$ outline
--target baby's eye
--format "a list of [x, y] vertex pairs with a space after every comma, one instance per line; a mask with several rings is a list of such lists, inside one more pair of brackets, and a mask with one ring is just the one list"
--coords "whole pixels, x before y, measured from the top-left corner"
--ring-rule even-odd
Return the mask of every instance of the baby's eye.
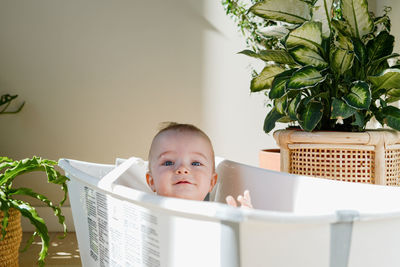
[[172, 166], [173, 164], [173, 162], [171, 161], [166, 161], [162, 164], [165, 166]]
[[201, 163], [199, 162], [192, 162], [192, 165], [195, 166], [201, 166]]

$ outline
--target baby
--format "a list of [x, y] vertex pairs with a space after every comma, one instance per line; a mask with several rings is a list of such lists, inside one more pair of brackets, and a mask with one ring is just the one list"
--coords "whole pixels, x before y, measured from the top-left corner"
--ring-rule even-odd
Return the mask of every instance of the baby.
[[[151, 189], [159, 195], [163, 196], [202, 201], [210, 191], [211, 192], [217, 181], [217, 174], [215, 171], [215, 158], [213, 148], [209, 137], [202, 131], [193, 125], [187, 124], [170, 123], [157, 133], [152, 142], [149, 153], [149, 170], [146, 175], [146, 180]], [[242, 207], [252, 208], [249, 192], [245, 191], [244, 196], [239, 196], [238, 199]], [[232, 196], [228, 196], [226, 200], [229, 205], [236, 207], [237, 203]]]

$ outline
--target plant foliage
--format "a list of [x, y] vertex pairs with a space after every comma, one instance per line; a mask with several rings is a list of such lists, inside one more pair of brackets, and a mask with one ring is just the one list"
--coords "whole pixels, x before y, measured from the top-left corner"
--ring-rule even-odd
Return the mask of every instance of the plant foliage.
[[23, 107], [25, 103], [24, 101], [20, 106], [19, 106], [17, 110], [13, 111], [7, 111], [7, 109], [13, 100], [19, 96], [17, 95], [13, 95], [5, 94], [0, 97], [0, 114], [11, 114], [18, 113]]
[[[29, 240], [25, 249], [32, 243], [35, 236], [39, 236], [42, 241], [42, 248], [39, 254], [38, 262], [40, 266], [44, 266], [44, 260], [47, 254], [49, 243], [48, 229], [43, 219], [39, 216], [34, 207], [28, 202], [16, 199], [15, 196], [24, 195], [40, 200], [54, 211], [54, 215], [58, 217], [59, 222], [63, 227], [65, 237], [66, 230], [65, 219], [61, 212], [61, 208], [67, 197], [68, 192], [66, 182], [68, 178], [58, 172], [54, 168], [57, 162], [33, 156], [30, 160], [29, 158], [18, 161], [12, 160], [6, 157], [0, 157], [0, 210], [4, 216], [0, 226], [1, 230], [1, 239], [5, 238], [9, 215], [9, 209], [13, 208], [19, 211], [22, 215], [26, 217], [36, 229], [30, 240]], [[45, 196], [35, 192], [28, 188], [13, 188], [13, 181], [18, 175], [38, 171], [46, 173], [48, 183], [59, 184], [64, 193], [64, 197], [59, 204], [55, 204]]]
[[400, 99], [400, 65], [389, 66], [388, 59], [397, 60], [399, 54], [393, 53], [394, 38], [390, 33], [389, 7], [385, 9], [383, 16], [377, 17], [369, 12], [367, 0], [265, 0], [256, 2], [243, 13], [251, 14], [268, 22], [274, 22], [276, 27], [281, 27], [279, 38], [274, 32], [263, 31], [262, 36], [276, 41], [279, 45], [259, 50], [245, 50], [240, 53], [265, 61], [266, 67], [252, 79], [250, 88], [252, 92], [263, 91], [275, 105], [266, 117], [263, 128], [267, 132], [272, 130], [277, 122], [284, 122], [298, 125], [306, 131], [321, 130], [364, 131], [368, 121], [374, 117], [383, 125], [387, 125], [393, 129], [400, 130], [400, 109], [387, 105]]

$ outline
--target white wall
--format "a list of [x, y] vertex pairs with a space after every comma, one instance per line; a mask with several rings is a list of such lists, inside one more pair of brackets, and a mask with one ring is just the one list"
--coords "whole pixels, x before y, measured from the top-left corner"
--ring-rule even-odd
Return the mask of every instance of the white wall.
[[[132, 155], [146, 158], [151, 139], [156, 132], [159, 122], [173, 121], [194, 123], [205, 130], [213, 141], [217, 155], [257, 166], [259, 149], [276, 146], [271, 135], [267, 135], [261, 130], [266, 111], [263, 94], [249, 94], [250, 77], [249, 58], [235, 54], [245, 48], [245, 43], [232, 20], [226, 16], [219, 0], [163, 0], [143, 1], [121, 0], [35, 0], [0, 0], [0, 94], [9, 93], [20, 95], [19, 99], [27, 102], [21, 113], [14, 115], [0, 116], [1, 133], [0, 154], [18, 159], [37, 155], [51, 159], [68, 158], [101, 163], [112, 163], [116, 157], [128, 157]], [[17, 185], [29, 186], [53, 198], [60, 196], [55, 187], [49, 186], [35, 174], [20, 180]]]

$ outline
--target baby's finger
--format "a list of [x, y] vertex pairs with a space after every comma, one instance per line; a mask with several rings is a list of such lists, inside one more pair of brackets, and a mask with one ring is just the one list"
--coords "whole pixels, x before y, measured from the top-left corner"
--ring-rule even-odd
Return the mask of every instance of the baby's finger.
[[235, 200], [232, 196], [231, 197], [230, 195], [226, 197], [226, 201], [228, 205], [235, 207], [237, 207], [237, 204]]

